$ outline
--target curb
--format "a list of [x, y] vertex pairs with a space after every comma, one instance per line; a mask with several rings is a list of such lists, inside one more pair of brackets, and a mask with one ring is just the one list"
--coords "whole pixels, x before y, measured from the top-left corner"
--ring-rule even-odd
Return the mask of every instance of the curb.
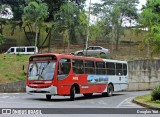
[[137, 104], [146, 108], [157, 110], [160, 110], [160, 108], [158, 107], [152, 106], [138, 101], [134, 99], [133, 98], [132, 102]]

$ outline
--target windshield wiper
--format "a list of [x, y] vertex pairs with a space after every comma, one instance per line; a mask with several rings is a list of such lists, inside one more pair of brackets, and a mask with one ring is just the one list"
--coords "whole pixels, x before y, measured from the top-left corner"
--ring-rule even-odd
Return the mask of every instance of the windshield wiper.
[[49, 65], [50, 61], [48, 61], [47, 65], [43, 67], [40, 74], [36, 74], [39, 76], [38, 79], [39, 81], [39, 78], [45, 79], [44, 78], [42, 75], [44, 71], [47, 67]]

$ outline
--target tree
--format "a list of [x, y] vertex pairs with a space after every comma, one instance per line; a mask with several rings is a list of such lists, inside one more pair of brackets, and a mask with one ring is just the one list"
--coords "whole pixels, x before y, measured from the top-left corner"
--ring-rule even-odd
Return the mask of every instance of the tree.
[[4, 42], [3, 35], [1, 33], [0, 36], [0, 47]]
[[148, 29], [148, 33], [145, 37], [144, 40], [144, 44], [147, 45], [147, 57], [153, 57], [154, 54], [159, 53], [160, 53], [159, 51], [160, 47], [159, 44], [160, 46], [160, 23], [159, 25], [160, 19], [160, 0], [147, 0], [147, 2], [146, 6], [143, 7], [143, 10], [138, 21], [141, 27], [147, 28]]
[[111, 26], [107, 25], [105, 20], [104, 19], [100, 19], [102, 20], [98, 21], [94, 24], [90, 26], [90, 38], [93, 39], [109, 39], [109, 33], [111, 33]]
[[10, 18], [8, 17], [9, 13], [8, 9], [12, 9], [11, 8], [9, 5], [5, 4], [1, 5], [0, 6], [0, 16], [1, 14], [0, 21], [0, 34], [3, 34], [3, 26], [2, 25], [6, 23], [6, 21]]
[[[76, 43], [77, 43], [76, 34], [78, 32], [81, 34], [79, 35], [84, 35], [84, 32], [83, 31], [85, 30], [84, 26], [86, 26], [86, 16], [83, 10], [79, 10], [81, 9], [72, 2], [68, 2], [70, 3], [67, 3], [61, 6], [60, 10], [61, 11], [57, 13], [55, 19], [56, 17], [56, 29], [57, 27], [60, 32], [63, 32], [64, 40], [65, 41], [67, 41], [68, 45], [68, 50], [71, 42], [73, 44]], [[83, 26], [83, 29], [82, 28]]]
[[35, 49], [36, 51], [37, 41], [37, 40], [40, 27], [41, 28], [44, 21], [47, 17], [48, 15], [48, 7], [46, 3], [44, 3], [40, 0], [34, 1], [36, 0], [31, 0], [28, 2], [28, 6], [25, 7], [24, 10], [23, 20], [25, 25], [29, 24], [33, 24], [35, 28], [36, 33], [35, 40]]
[[123, 22], [127, 20], [131, 20], [132, 18], [132, 20], [137, 18], [137, 12], [136, 3], [138, 3], [138, 0], [100, 0], [103, 2], [99, 4], [94, 4], [93, 9], [93, 14], [98, 16], [99, 17], [103, 19], [105, 19], [106, 23], [107, 21], [109, 25], [112, 26], [112, 41], [115, 40], [116, 44], [116, 50], [118, 50], [118, 45], [120, 37], [120, 34], [121, 36], [123, 29], [123, 25], [122, 27]]

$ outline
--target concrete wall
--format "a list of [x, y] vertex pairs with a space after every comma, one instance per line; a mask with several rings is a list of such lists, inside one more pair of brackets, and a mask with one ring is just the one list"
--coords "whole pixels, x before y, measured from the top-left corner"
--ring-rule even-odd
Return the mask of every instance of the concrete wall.
[[4, 92], [2, 93], [8, 92], [12, 93], [17, 92], [25, 92], [25, 81], [19, 81], [15, 82], [3, 84], [0, 84], [0, 92]]
[[[160, 60], [152, 60], [154, 61], [146, 60], [133, 60], [135, 61], [130, 61], [128, 62], [129, 76], [129, 86], [128, 90], [130, 91], [135, 90], [146, 90], [151, 89], [157, 85], [160, 85]], [[19, 81], [17, 82], [8, 83], [4, 84], [0, 84], [0, 92], [25, 92], [25, 81]]]
[[136, 60], [132, 61], [129, 61], [128, 63], [129, 67], [128, 65], [129, 73], [129, 86], [128, 90], [145, 90], [154, 88], [156, 85], [160, 85], [160, 60], [151, 60], [153, 61], [147, 60]]

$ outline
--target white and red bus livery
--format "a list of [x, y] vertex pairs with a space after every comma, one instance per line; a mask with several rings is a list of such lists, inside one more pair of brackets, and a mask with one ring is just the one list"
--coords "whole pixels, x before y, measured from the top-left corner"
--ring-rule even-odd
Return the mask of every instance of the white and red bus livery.
[[90, 96], [94, 93], [103, 93], [101, 94], [108, 96], [112, 96], [113, 91], [120, 91], [126, 89], [128, 86], [128, 66], [126, 61], [122, 61], [105, 59], [89, 57], [60, 54], [36, 54], [38, 55], [34, 55], [29, 58], [29, 63], [27, 76], [26, 81], [26, 92], [29, 93], [41, 93], [45, 94], [47, 99], [51, 99], [52, 94], [53, 95], [57, 95], [70, 96], [70, 99], [73, 100], [75, 99], [75, 94], [82, 94], [85, 96]]

